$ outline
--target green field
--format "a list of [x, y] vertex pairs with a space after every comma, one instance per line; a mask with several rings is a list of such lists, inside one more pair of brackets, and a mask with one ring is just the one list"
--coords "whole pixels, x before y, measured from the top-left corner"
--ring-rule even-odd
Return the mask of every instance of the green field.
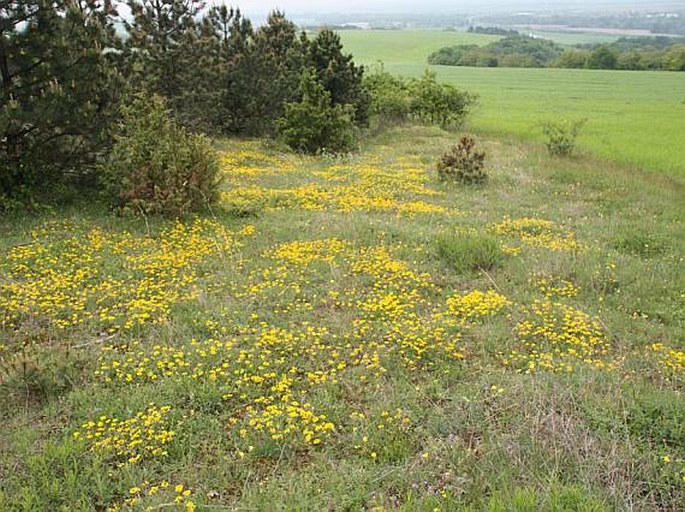
[[[434, 66], [440, 79], [479, 94], [480, 104], [472, 118], [471, 124], [474, 129], [491, 133], [507, 134], [534, 140], [541, 140], [541, 123], [561, 118], [587, 119], [587, 125], [579, 140], [581, 147], [600, 157], [681, 176], [685, 175], [685, 73], [503, 68], [475, 68]], [[405, 32], [351, 31], [340, 33], [346, 48], [363, 63], [370, 64], [383, 61], [389, 71], [416, 77], [427, 67], [426, 58], [431, 49], [448, 44], [446, 33], [409, 31]], [[466, 41], [483, 41], [479, 35], [457, 34]]]
[[363, 63], [374, 63], [381, 61], [388, 65], [396, 65], [425, 63], [429, 54], [445, 46], [468, 44], [484, 45], [499, 39], [501, 37], [479, 34], [473, 34], [457, 31], [423, 30], [350, 30], [339, 32], [342, 40], [347, 51], [353, 53], [356, 61]]

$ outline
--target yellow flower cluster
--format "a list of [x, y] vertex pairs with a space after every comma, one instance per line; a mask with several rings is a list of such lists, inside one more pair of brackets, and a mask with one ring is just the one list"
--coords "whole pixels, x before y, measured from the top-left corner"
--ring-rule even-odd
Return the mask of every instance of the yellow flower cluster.
[[648, 347], [648, 351], [656, 356], [657, 360], [660, 365], [660, 371], [672, 374], [685, 372], [685, 351], [676, 350], [661, 343], [653, 343]]
[[[172, 485], [169, 481], [165, 480], [153, 484], [146, 480], [140, 484], [129, 489], [127, 497], [122, 502], [111, 505], [107, 508], [107, 512], [122, 512], [138, 510], [147, 502], [164, 500], [163, 507], [165, 508], [174, 507], [175, 510], [182, 510], [186, 512], [195, 512], [197, 509], [195, 502], [191, 499], [192, 491], [183, 484]], [[145, 507], [143, 510], [153, 510], [161, 507], [159, 505]]]
[[578, 296], [579, 289], [575, 284], [570, 281], [559, 278], [534, 275], [530, 279], [530, 283], [534, 286], [549, 299], [558, 298], [572, 298]]
[[92, 420], [82, 424], [80, 429], [73, 434], [75, 439], [83, 439], [88, 446], [90, 451], [112, 458], [121, 464], [129, 463], [134, 464], [141, 460], [167, 455], [166, 445], [173, 440], [175, 433], [167, 428], [167, 417], [172, 408], [168, 406], [157, 406], [150, 404], [148, 408], [132, 417], [123, 420], [103, 415], [96, 420]]
[[292, 264], [299, 264], [306, 265], [318, 260], [330, 263], [340, 254], [349, 250], [351, 244], [337, 239], [325, 239], [327, 240], [303, 241], [295, 241], [281, 245], [273, 251], [268, 251], [266, 255], [286, 262]]
[[[254, 185], [237, 187], [223, 194], [222, 199], [226, 206], [233, 209], [258, 208], [295, 208], [320, 211], [333, 210], [344, 212], [364, 211], [369, 212], [383, 212], [387, 211], [410, 215], [426, 213], [447, 214], [457, 214], [456, 210], [428, 202], [415, 196], [439, 196], [443, 194], [427, 187], [429, 178], [424, 168], [419, 162], [403, 159], [387, 162], [373, 158], [365, 161], [331, 166], [323, 170], [312, 172], [305, 176], [305, 182], [291, 188], [267, 188]], [[262, 161], [269, 162], [264, 157]]]
[[612, 347], [604, 329], [599, 320], [578, 309], [556, 302], [536, 300], [530, 310], [529, 318], [519, 323], [515, 329], [518, 339], [523, 345], [523, 351], [513, 351], [502, 359], [503, 363], [514, 367], [519, 371], [527, 373], [539, 370], [572, 372], [579, 363], [600, 369], [612, 369], [617, 364], [610, 360]]
[[476, 321], [483, 317], [497, 314], [506, 307], [512, 304], [506, 297], [492, 290], [485, 292], [479, 290], [475, 290], [463, 295], [455, 295], [447, 299], [447, 312], [457, 318], [460, 323], [464, 325], [470, 322]]
[[232, 184], [239, 184], [252, 179], [268, 174], [280, 174], [292, 172], [296, 169], [294, 164], [283, 156], [279, 155], [268, 154], [258, 150], [257, 144], [242, 143], [248, 147], [220, 153], [220, 165], [224, 178]]
[[574, 233], [564, 229], [552, 221], [534, 218], [521, 218], [519, 219], [506, 219], [501, 222], [491, 225], [490, 230], [497, 234], [516, 238], [525, 243], [530, 245], [542, 247], [556, 251], [579, 251], [584, 250], [584, 246], [577, 241]]
[[232, 233], [217, 221], [202, 219], [186, 225], [179, 222], [166, 229], [157, 237], [137, 236], [128, 232], [106, 233], [101, 228], [93, 228], [81, 234], [70, 234], [80, 230], [77, 225], [54, 223], [34, 232], [32, 243], [10, 249], [0, 269], [4, 279], [0, 280], [0, 327], [11, 328], [30, 320], [47, 321], [61, 329], [94, 322], [96, 328], [111, 331], [131, 328], [146, 323], [156, 323], [166, 320], [173, 304], [195, 297], [193, 285], [198, 279], [199, 266], [211, 255], [231, 251], [237, 244]]
[[[331, 422], [326, 420], [326, 416], [322, 414], [318, 415], [314, 413], [309, 403], [302, 404], [295, 400], [287, 400], [291, 397], [287, 395], [280, 401], [266, 406], [260, 409], [254, 406], [247, 406], [246, 411], [248, 419], [247, 424], [252, 431], [267, 435], [271, 440], [279, 442], [289, 440], [315, 446], [321, 444], [324, 438], [328, 437], [335, 429], [335, 425]], [[241, 437], [245, 437], [249, 434], [243, 428], [239, 433]]]
[[[460, 345], [459, 325], [440, 302], [434, 304], [431, 299], [438, 292], [429, 275], [416, 272], [384, 246], [358, 247], [338, 239], [286, 242], [264, 252], [265, 266], [248, 273], [245, 282], [235, 288], [235, 298], [247, 304], [269, 300], [275, 312], [284, 311], [281, 326], [277, 327], [253, 314], [248, 321], [235, 319], [231, 310], [226, 312], [230, 319], [222, 322], [205, 320], [203, 327], [213, 333], [207, 339], [193, 340], [188, 344], [152, 346], [137, 342], [103, 347], [96, 376], [103, 381], [119, 386], [168, 379], [199, 380], [216, 387], [232, 417], [231, 426], [247, 444], [256, 437], [289, 444], [297, 449], [309, 449], [325, 442], [335, 427], [324, 415], [312, 409], [306, 397], [314, 388], [337, 383], [343, 374], [351, 372], [362, 382], [382, 375], [389, 364], [399, 363], [412, 370], [444, 363], [459, 362], [465, 357]], [[335, 331], [303, 321], [300, 312], [308, 317], [315, 304], [316, 311], [327, 310], [342, 324]], [[307, 296], [313, 278], [334, 285], [319, 297]], [[287, 311], [279, 309], [272, 299], [283, 295], [291, 305]], [[244, 454], [244, 448], [239, 440], [238, 452]]]

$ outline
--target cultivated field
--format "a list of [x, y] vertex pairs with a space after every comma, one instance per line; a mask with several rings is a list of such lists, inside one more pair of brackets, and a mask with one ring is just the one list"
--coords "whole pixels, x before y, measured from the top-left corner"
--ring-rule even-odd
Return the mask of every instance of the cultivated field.
[[[472, 128], [488, 133], [512, 135], [526, 139], [541, 140], [541, 123], [561, 118], [587, 119], [587, 125], [579, 140], [581, 147], [600, 157], [658, 171], [664, 171], [674, 176], [685, 177], [685, 74], [672, 72], [642, 72], [587, 70], [455, 67], [433, 66], [440, 79], [479, 94], [481, 104], [472, 119]], [[426, 58], [431, 51], [450, 44], [486, 44], [489, 36], [445, 32], [389, 31], [349, 31], [340, 33], [346, 48], [362, 62], [371, 66], [381, 60], [388, 70], [409, 76], [419, 76], [427, 67]]]
[[0, 276], [0, 510], [208, 510], [679, 510], [685, 500], [685, 355], [684, 190], [661, 176], [585, 159], [552, 160], [537, 146], [486, 137], [490, 181], [481, 188], [439, 183], [433, 165], [454, 136], [434, 128], [404, 128], [369, 141], [361, 153], [346, 159], [296, 157], [256, 141], [223, 143], [224, 194], [214, 213], [181, 222], [121, 219], [93, 209], [75, 208], [57, 215], [2, 218]]

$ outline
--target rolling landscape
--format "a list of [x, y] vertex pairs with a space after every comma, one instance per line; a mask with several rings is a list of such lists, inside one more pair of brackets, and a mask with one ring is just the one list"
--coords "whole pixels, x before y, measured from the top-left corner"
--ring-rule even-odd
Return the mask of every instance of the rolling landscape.
[[[685, 490], [685, 71], [428, 65], [428, 56], [446, 46], [495, 44], [507, 36], [475, 32], [467, 26], [397, 26], [435, 23], [440, 3], [392, 16], [382, 1], [362, 20], [372, 28], [350, 28], [336, 7], [295, 2], [253, 26], [232, 9], [154, 10], [148, 0], [129, 0], [130, 18], [118, 18], [99, 5], [17, 3], [2, 7], [0, 68], [4, 93], [0, 120], [0, 511], [609, 511], [683, 511]], [[628, 17], [631, 27], [678, 28], [675, 1], [643, 6], [619, 0], [599, 6], [560, 1], [548, 17], [607, 14], [607, 30]], [[535, 31], [571, 51], [600, 52], [623, 36], [558, 29]], [[308, 28], [305, 36], [287, 17], [289, 8], [307, 19], [333, 19], [342, 29]], [[519, 19], [500, 2], [491, 4], [502, 19]], [[491, 23], [489, 30], [522, 30], [520, 24]], [[519, 3], [538, 17], [537, 1]]]

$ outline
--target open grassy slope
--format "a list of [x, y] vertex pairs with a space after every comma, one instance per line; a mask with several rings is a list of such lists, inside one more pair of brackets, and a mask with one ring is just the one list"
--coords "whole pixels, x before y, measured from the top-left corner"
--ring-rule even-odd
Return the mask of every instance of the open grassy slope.
[[490, 180], [483, 188], [439, 184], [433, 164], [454, 135], [430, 128], [404, 128], [369, 141], [361, 153], [346, 159], [298, 158], [257, 142], [224, 142], [225, 194], [213, 213], [183, 222], [121, 219], [93, 209], [0, 220], [0, 510], [350, 510], [678, 510], [685, 499], [685, 298], [683, 189], [665, 177], [583, 159], [551, 160], [538, 147], [486, 138]]
[[[560, 118], [587, 119], [588, 123], [580, 141], [580, 146], [600, 157], [685, 177], [685, 73], [505, 68], [478, 68], [433, 66], [441, 80], [477, 93], [481, 96], [480, 106], [473, 117], [472, 127], [491, 133], [512, 134], [526, 139], [541, 140], [540, 123]], [[418, 32], [407, 32], [404, 38], [398, 30], [391, 44], [385, 37], [371, 31], [365, 40], [359, 35], [345, 32], [341, 33], [345, 47], [363, 63], [385, 62], [388, 70], [409, 76], [417, 76], [427, 68], [426, 59], [429, 52], [420, 53], [412, 41]]]

